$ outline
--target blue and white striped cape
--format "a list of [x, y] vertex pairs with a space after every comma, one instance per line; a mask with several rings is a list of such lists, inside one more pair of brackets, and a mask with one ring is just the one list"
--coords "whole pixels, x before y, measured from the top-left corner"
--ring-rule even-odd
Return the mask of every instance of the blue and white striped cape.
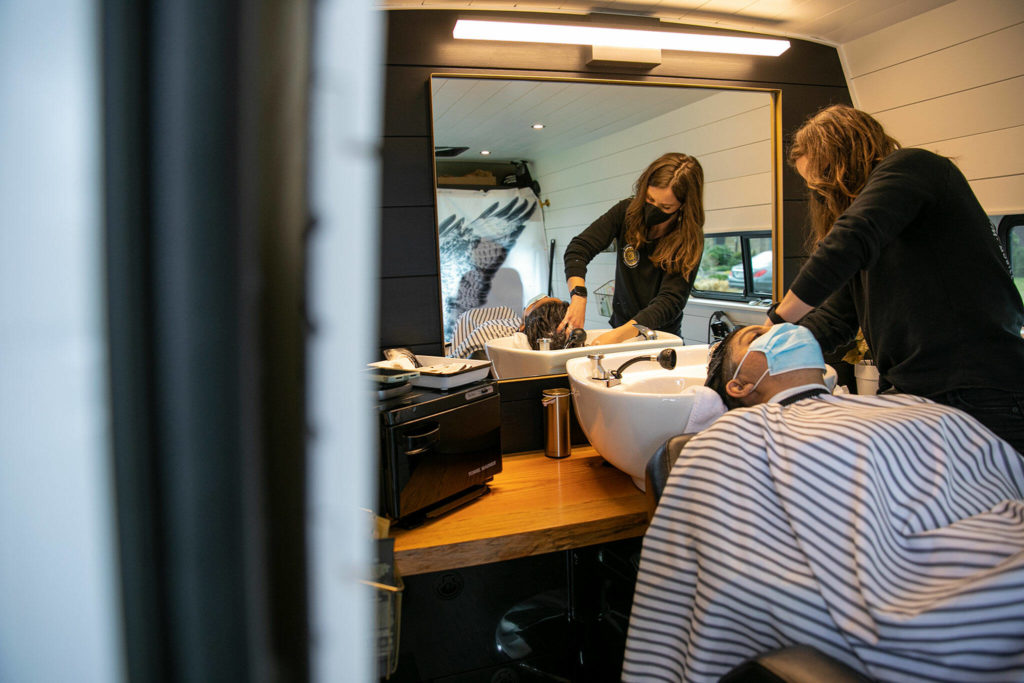
[[521, 317], [509, 307], [503, 306], [470, 309], [458, 317], [453, 336], [450, 357], [467, 358], [475, 351], [484, 349], [487, 341], [510, 336], [518, 331], [523, 321]]
[[967, 414], [917, 397], [899, 396], [822, 396], [788, 405], [768, 404], [731, 411], [690, 441], [677, 460], [644, 541], [623, 666], [624, 681], [712, 681], [748, 657], [790, 644], [807, 643], [878, 680], [1023, 681], [1024, 672], [1024, 458]]

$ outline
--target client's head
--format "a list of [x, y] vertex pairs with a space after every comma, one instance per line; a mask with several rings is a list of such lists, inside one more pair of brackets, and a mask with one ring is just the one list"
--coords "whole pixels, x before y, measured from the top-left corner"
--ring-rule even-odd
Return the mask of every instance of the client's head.
[[578, 340], [574, 343], [569, 341], [571, 330], [567, 329], [556, 331], [558, 326], [564, 318], [569, 304], [565, 301], [552, 297], [544, 297], [530, 304], [524, 309], [523, 318], [523, 331], [526, 335], [531, 347], [536, 350], [539, 346], [538, 339], [547, 338], [551, 340], [550, 349], [571, 348], [584, 345], [584, 340]]
[[808, 329], [798, 325], [785, 323], [772, 326], [745, 326], [736, 328], [712, 349], [709, 358], [706, 385], [716, 391], [729, 409], [762, 403], [785, 389], [812, 383], [824, 384], [825, 365], [819, 345]]

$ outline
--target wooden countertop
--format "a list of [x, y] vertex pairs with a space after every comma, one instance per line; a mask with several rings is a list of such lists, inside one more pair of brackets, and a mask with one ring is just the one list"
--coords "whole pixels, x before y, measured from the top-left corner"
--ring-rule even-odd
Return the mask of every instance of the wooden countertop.
[[579, 547], [643, 535], [647, 525], [646, 498], [627, 475], [611, 466], [590, 446], [574, 446], [570, 457], [560, 460], [548, 459], [541, 451], [503, 456], [503, 470], [490, 483], [490, 492], [460, 508], [411, 530], [395, 528], [390, 532], [395, 541], [395, 558], [399, 573], [405, 576], [470, 566]]

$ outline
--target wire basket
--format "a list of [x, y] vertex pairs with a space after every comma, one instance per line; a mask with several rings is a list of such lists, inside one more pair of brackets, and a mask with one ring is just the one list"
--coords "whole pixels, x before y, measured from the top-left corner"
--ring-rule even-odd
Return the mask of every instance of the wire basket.
[[594, 293], [595, 295], [600, 315], [604, 317], [611, 317], [612, 313], [612, 302], [614, 294], [614, 280], [609, 280], [596, 289]]
[[375, 582], [370, 583], [376, 590], [377, 619], [376, 624], [378, 670], [382, 678], [388, 678], [397, 670], [399, 647], [401, 612], [401, 600], [404, 587], [403, 581], [396, 576], [392, 585]]

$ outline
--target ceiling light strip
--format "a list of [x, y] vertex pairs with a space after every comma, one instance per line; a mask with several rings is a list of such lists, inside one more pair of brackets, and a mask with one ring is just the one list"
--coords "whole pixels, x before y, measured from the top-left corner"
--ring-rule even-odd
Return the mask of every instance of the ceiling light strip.
[[453, 36], [458, 39], [488, 40], [606, 46], [610, 47], [691, 51], [770, 56], [779, 56], [791, 46], [788, 40], [642, 30], [586, 26], [577, 26], [459, 19], [456, 23]]

